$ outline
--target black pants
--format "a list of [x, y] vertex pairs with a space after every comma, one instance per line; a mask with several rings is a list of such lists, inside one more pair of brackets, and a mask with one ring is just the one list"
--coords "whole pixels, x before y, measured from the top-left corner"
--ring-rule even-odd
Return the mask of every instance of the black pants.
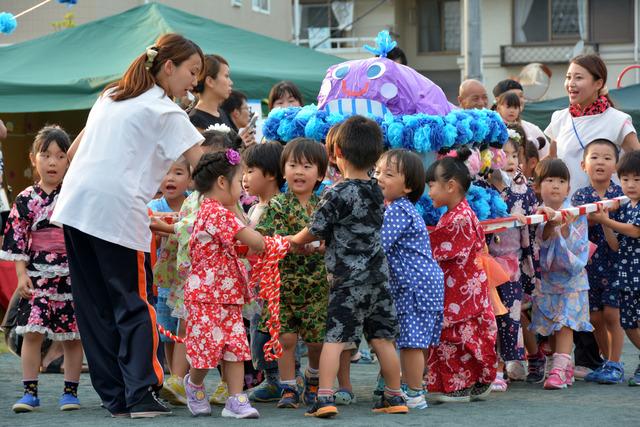
[[596, 369], [604, 362], [600, 355], [599, 348], [592, 332], [574, 332], [574, 343], [575, 347], [574, 352], [575, 365], [587, 367], [591, 369]]
[[112, 413], [124, 412], [142, 399], [152, 386], [162, 385], [163, 371], [156, 354], [159, 341], [154, 308], [147, 302], [147, 291], [151, 288], [152, 278], [149, 254], [124, 247], [95, 237], [64, 225], [64, 232], [77, 320], [82, 342], [89, 366], [92, 384], [106, 408]]

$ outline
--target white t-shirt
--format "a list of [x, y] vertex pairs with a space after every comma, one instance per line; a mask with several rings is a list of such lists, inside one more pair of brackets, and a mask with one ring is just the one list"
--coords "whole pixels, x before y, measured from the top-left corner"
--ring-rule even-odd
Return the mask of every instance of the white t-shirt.
[[528, 140], [534, 143], [535, 146], [538, 147], [539, 143], [537, 139], [539, 137], [545, 138], [547, 141], [543, 148], [538, 150], [539, 158], [542, 159], [549, 155], [550, 147], [550, 143], [547, 139], [545, 135], [540, 128], [536, 125], [530, 122], [521, 119], [520, 123], [525, 133]]
[[[629, 115], [611, 107], [601, 114], [572, 118], [568, 108], [554, 112], [549, 126], [544, 130], [551, 140], [555, 140], [557, 144], [557, 157], [566, 163], [570, 172], [570, 196], [579, 189], [589, 185], [588, 175], [582, 170], [580, 165], [583, 158], [583, 148], [590, 142], [598, 138], [609, 139], [620, 149], [626, 135], [636, 132]], [[573, 125], [575, 123], [575, 132]]]
[[164, 92], [159, 86], [155, 86], [137, 97], [117, 102], [105, 95], [99, 98], [92, 108], [87, 121], [83, 138], [65, 177], [52, 218], [53, 222], [68, 225], [92, 236], [135, 250], [149, 252], [151, 240], [147, 203], [154, 197], [163, 178], [175, 160], [186, 151], [203, 140], [202, 136], [190, 122], [187, 115]]

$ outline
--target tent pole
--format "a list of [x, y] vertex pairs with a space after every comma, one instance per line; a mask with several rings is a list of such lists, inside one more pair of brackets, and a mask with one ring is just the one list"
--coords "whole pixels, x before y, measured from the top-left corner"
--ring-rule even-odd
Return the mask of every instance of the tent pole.
[[22, 12], [21, 12], [14, 16], [16, 19], [38, 8], [42, 6], [51, 1], [52, 0], [45, 0], [40, 3]]

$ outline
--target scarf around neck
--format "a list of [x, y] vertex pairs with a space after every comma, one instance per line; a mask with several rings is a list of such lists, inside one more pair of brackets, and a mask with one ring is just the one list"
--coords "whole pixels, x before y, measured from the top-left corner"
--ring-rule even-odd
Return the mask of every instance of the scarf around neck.
[[571, 104], [569, 107], [569, 111], [572, 117], [590, 116], [604, 113], [610, 106], [609, 102], [606, 96], [602, 95], [597, 98], [593, 103], [581, 110], [579, 104]]

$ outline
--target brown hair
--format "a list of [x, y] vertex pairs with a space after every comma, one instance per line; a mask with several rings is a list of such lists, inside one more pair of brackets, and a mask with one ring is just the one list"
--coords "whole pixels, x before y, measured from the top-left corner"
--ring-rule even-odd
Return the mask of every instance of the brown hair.
[[289, 81], [281, 81], [273, 86], [270, 91], [268, 97], [268, 109], [270, 112], [273, 108], [273, 104], [279, 99], [283, 97], [287, 94], [289, 94], [293, 97], [299, 102], [301, 106], [304, 105], [302, 95], [299, 89], [293, 82]]
[[214, 79], [217, 79], [222, 64], [229, 66], [229, 64], [222, 56], [214, 54], [204, 55], [203, 65], [204, 63], [204, 70], [199, 79], [197, 85], [194, 89], [194, 92], [199, 93], [203, 93], [205, 88], [205, 83], [206, 77], [210, 77]]
[[546, 178], [560, 178], [570, 182], [570, 171], [564, 162], [560, 159], [547, 157], [538, 163], [535, 169], [534, 175], [534, 184], [539, 187]]
[[[598, 94], [599, 97], [606, 84], [607, 78], [607, 67], [603, 60], [597, 54], [585, 54], [574, 57], [569, 63], [574, 63], [586, 69], [592, 76], [594, 80], [603, 80], [603, 85]], [[607, 99], [613, 108], [614, 104], [607, 92], [604, 95]]]
[[150, 49], [157, 51], [157, 54], [149, 68], [146, 67], [148, 61], [146, 50], [133, 61], [120, 80], [107, 86], [104, 90], [103, 94], [108, 90], [114, 88], [110, 96], [114, 101], [121, 101], [139, 96], [151, 88], [157, 81], [156, 76], [166, 61], [171, 61], [177, 66], [195, 54], [199, 56], [202, 61], [205, 59], [199, 46], [190, 40], [178, 34], [172, 33], [168, 33], [159, 37], [155, 43]]
[[406, 149], [392, 149], [382, 154], [380, 161], [385, 161], [387, 167], [391, 166], [395, 168], [397, 172], [404, 176], [404, 186], [412, 191], [406, 196], [411, 202], [415, 204], [423, 194], [426, 184], [426, 175], [422, 159], [415, 153]]

